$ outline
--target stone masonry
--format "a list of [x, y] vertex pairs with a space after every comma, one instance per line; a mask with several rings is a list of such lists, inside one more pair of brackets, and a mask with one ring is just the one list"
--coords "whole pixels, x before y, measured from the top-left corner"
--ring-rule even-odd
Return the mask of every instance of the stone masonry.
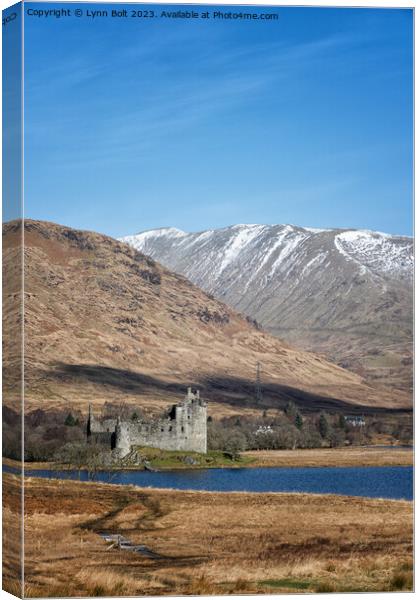
[[119, 456], [123, 457], [130, 453], [132, 446], [148, 446], [168, 450], [191, 451], [202, 453], [207, 453], [207, 406], [205, 401], [200, 398], [199, 392], [189, 388], [183, 402], [173, 405], [167, 417], [152, 421], [112, 419], [97, 419], [94, 415], [90, 405], [87, 427], [87, 440], [102, 444], [117, 452]]

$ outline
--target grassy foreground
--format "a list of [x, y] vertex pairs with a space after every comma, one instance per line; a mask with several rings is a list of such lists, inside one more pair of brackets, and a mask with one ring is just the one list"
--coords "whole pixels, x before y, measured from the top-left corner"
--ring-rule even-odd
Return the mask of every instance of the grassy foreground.
[[[262, 593], [412, 590], [412, 502], [301, 494], [267, 494], [192, 492], [142, 489], [124, 486], [29, 478], [25, 482], [26, 597], [72, 596]], [[16, 592], [12, 569], [13, 559], [13, 540], [8, 538], [8, 527], [16, 522], [20, 491], [18, 477], [4, 474], [4, 589]], [[133, 542], [145, 545], [160, 556], [158, 560], [140, 554], [109, 548], [97, 533], [104, 530], [122, 534]]]

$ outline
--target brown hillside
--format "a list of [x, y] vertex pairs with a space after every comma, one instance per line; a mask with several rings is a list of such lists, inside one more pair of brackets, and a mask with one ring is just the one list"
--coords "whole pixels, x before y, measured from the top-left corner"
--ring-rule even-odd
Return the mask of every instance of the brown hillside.
[[[171, 272], [126, 244], [96, 233], [75, 230], [52, 223], [25, 221], [25, 337], [26, 409], [75, 407], [85, 410], [89, 400], [98, 405], [105, 401], [134, 403], [148, 409], [156, 409], [178, 400], [187, 385], [199, 386], [210, 403], [210, 412], [215, 416], [234, 412], [283, 406], [291, 398], [305, 410], [332, 409], [367, 412], [368, 408], [406, 408], [410, 406], [410, 397], [402, 392], [377, 390], [366, 385], [360, 377], [325, 361], [315, 354], [294, 350], [281, 341], [262, 331], [254, 324], [224, 304], [214, 299], [184, 278]], [[3, 242], [6, 256], [12, 257], [19, 252], [20, 236], [16, 222], [4, 226]], [[254, 383], [256, 362], [261, 362], [264, 399], [257, 408], [254, 394]], [[13, 339], [6, 329], [4, 358], [6, 374], [14, 370], [13, 358], [8, 359]]]

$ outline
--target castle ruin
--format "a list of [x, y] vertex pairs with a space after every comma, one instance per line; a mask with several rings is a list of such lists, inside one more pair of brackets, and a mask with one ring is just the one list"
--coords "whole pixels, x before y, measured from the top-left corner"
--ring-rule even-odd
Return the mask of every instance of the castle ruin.
[[133, 446], [148, 446], [167, 450], [190, 451], [202, 453], [207, 453], [207, 406], [205, 401], [200, 398], [199, 392], [188, 388], [187, 393], [183, 401], [173, 406], [166, 417], [152, 421], [136, 420], [124, 420], [119, 417], [115, 418], [97, 419], [94, 415], [90, 404], [87, 427], [87, 436], [88, 442], [94, 442], [105, 446], [114, 451], [122, 458], [129, 454]]

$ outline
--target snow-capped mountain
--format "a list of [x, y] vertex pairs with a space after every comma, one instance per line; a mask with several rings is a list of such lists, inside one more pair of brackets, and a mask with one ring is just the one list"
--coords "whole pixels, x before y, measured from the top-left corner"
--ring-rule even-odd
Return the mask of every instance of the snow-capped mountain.
[[173, 228], [162, 228], [126, 237], [122, 240], [186, 277], [203, 289], [255, 319], [271, 332], [306, 349], [324, 353], [330, 358], [370, 378], [401, 387], [410, 387], [411, 376], [413, 242], [411, 238], [364, 230], [344, 229], [317, 229], [287, 225], [235, 225], [227, 228], [190, 233]]

